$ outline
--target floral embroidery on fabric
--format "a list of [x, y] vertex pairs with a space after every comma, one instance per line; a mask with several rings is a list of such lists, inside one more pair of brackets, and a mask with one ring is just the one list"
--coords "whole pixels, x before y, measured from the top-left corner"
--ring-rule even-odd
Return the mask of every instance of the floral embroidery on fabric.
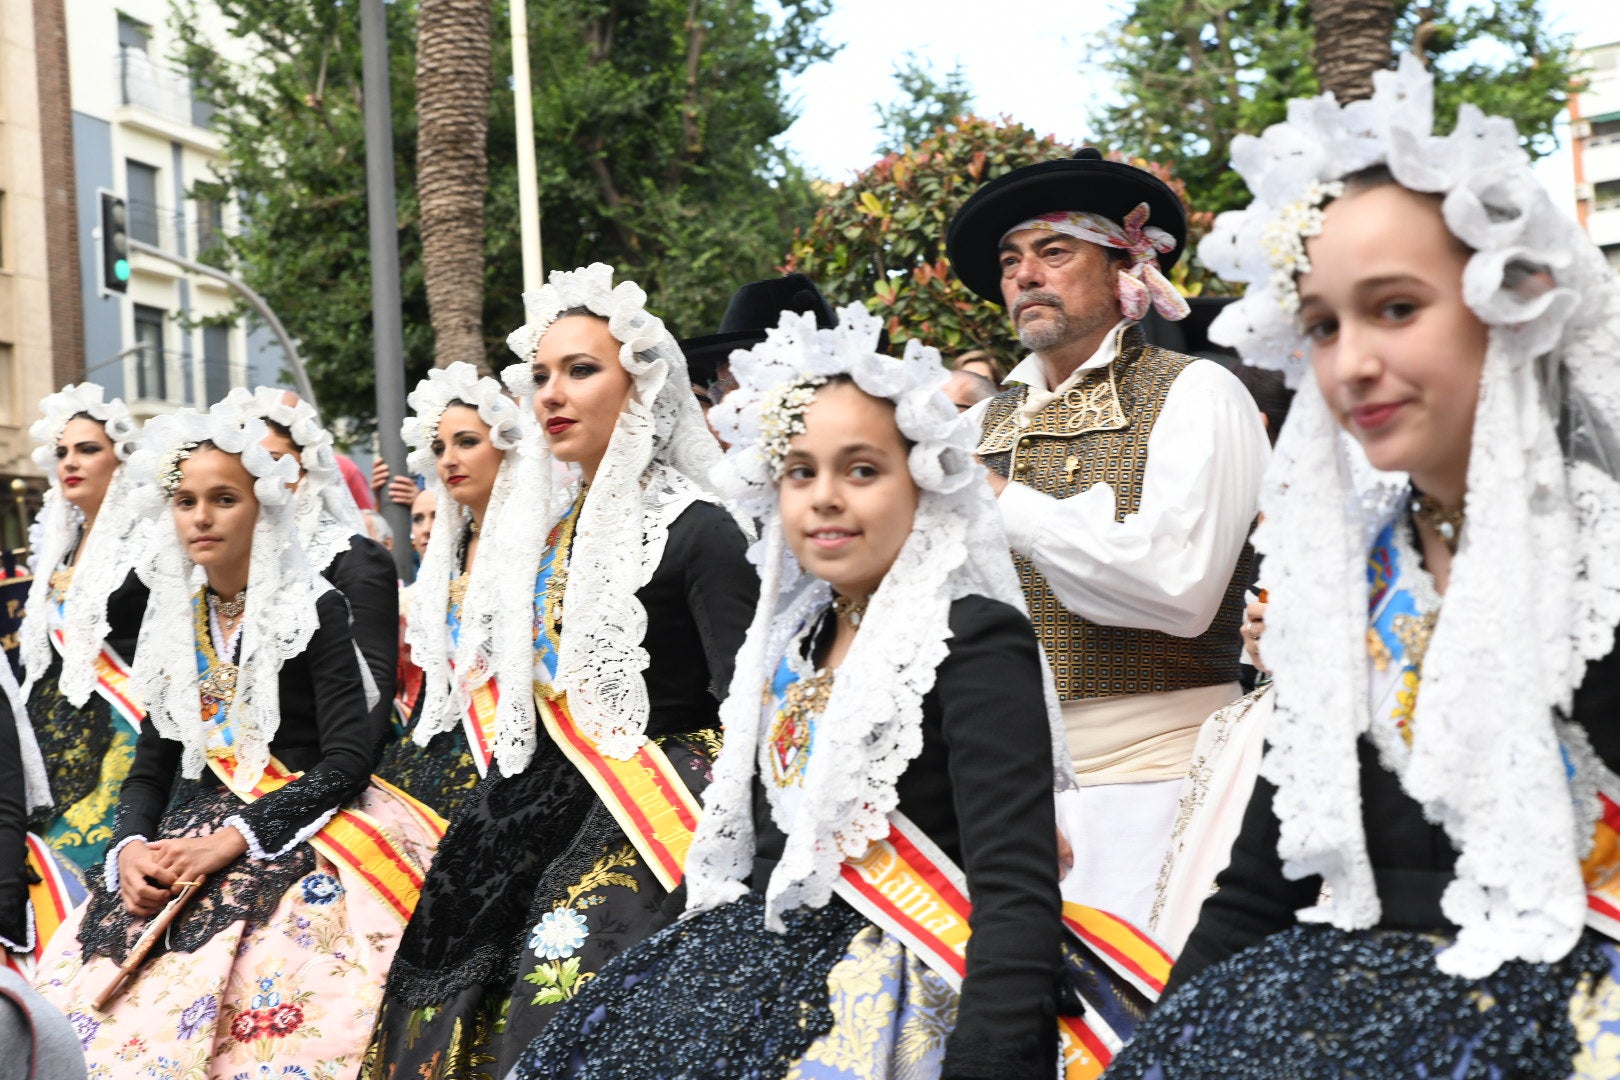
[[319, 905], [330, 904], [340, 896], [344, 890], [337, 878], [329, 874], [315, 873], [304, 878], [301, 885], [304, 900], [308, 903]]
[[204, 1030], [204, 1025], [218, 1018], [218, 998], [212, 994], [207, 994], [197, 998], [182, 1010], [177, 1028], [177, 1038], [182, 1041], [189, 1040]]
[[585, 919], [578, 910], [603, 903], [605, 890], [618, 886], [638, 893], [641, 887], [635, 877], [621, 870], [638, 865], [638, 857], [632, 844], [624, 844], [600, 858], [567, 892], [565, 899], [542, 917], [531, 933], [530, 948], [545, 960], [523, 977], [523, 981], [539, 988], [532, 1001], [533, 1005], [553, 1004], [571, 998], [595, 973], [581, 971], [581, 958], [572, 954], [584, 944], [588, 934]]

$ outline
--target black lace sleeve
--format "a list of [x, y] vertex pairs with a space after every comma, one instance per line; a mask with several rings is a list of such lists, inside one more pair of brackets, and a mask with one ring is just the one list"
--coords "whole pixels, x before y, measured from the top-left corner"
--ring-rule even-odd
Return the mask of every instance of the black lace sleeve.
[[964, 868], [972, 900], [971, 933], [957, 1023], [949, 1041], [942, 1077], [992, 1080], [1036, 1080], [1053, 1074], [1056, 1039], [1054, 988], [1058, 967], [1061, 930], [1050, 730], [1041, 687], [1041, 660], [1030, 620], [1008, 605], [970, 596], [952, 605], [950, 653], [937, 672], [936, 687]]
[[[23, 949], [32, 945], [28, 935], [26, 883], [25, 879], [27, 814], [24, 777], [16, 721], [6, 696], [0, 693], [0, 945]], [[9, 661], [0, 653], [0, 664]]]
[[182, 751], [180, 743], [161, 737], [149, 720], [143, 720], [131, 769], [121, 789], [120, 801], [115, 820], [113, 845], [132, 836], [143, 836], [156, 839], [160, 820], [180, 770]]
[[[271, 858], [308, 838], [347, 800], [362, 790], [373, 767], [375, 748], [345, 600], [334, 590], [323, 594], [317, 602], [320, 623], [303, 655], [286, 663], [281, 674], [282, 722], [271, 751], [291, 768], [304, 770], [303, 777], [245, 806], [230, 822], [243, 830], [253, 858]], [[312, 721], [318, 751], [314, 762], [307, 741]], [[312, 710], [313, 716], [293, 714], [302, 709]]]
[[358, 536], [352, 539], [350, 548], [336, 556], [328, 567], [325, 575], [332, 585], [347, 598], [353, 622], [353, 635], [380, 695], [380, 700], [370, 713], [374, 741], [380, 749], [392, 736], [393, 710], [399, 650], [399, 589], [392, 558], [382, 546], [367, 538]]
[[722, 508], [700, 502], [689, 508], [679, 521], [685, 547], [685, 588], [688, 605], [698, 629], [711, 678], [711, 692], [721, 701], [729, 690], [736, 656], [743, 643], [758, 600], [759, 577], [747, 560], [747, 541], [740, 527]]

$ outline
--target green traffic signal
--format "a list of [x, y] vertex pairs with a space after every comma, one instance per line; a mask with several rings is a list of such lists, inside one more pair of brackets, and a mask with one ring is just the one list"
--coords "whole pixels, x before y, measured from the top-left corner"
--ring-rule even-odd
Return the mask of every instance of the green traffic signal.
[[131, 271], [129, 262], [125, 259], [119, 259], [115, 261], [113, 269], [114, 274], [119, 281], [126, 282], [130, 279]]

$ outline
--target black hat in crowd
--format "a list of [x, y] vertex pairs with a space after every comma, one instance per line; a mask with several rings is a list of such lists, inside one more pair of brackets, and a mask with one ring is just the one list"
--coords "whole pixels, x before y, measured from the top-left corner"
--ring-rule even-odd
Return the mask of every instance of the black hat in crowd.
[[1150, 208], [1147, 224], [1164, 230], [1176, 240], [1173, 250], [1157, 255], [1161, 271], [1168, 273], [1184, 249], [1187, 229], [1184, 208], [1170, 187], [1153, 174], [1122, 162], [1105, 160], [1097, 149], [1085, 146], [1071, 158], [1033, 164], [1010, 171], [979, 188], [956, 213], [947, 230], [947, 254], [957, 276], [976, 294], [1001, 306], [1000, 240], [1009, 229], [1041, 214], [1062, 211], [1093, 212], [1120, 223], [1138, 204], [1146, 202]]
[[716, 379], [719, 368], [734, 350], [749, 348], [765, 340], [767, 330], [777, 326], [784, 312], [813, 313], [820, 328], [837, 326], [837, 315], [813, 281], [803, 274], [795, 272], [782, 277], [753, 282], [740, 287], [731, 298], [717, 333], [683, 340], [679, 344], [686, 357], [691, 381], [704, 387]]

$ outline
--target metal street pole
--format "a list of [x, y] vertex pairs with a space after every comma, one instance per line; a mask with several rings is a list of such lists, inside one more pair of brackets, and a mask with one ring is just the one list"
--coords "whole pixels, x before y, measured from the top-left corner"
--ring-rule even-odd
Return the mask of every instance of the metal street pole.
[[[363, 92], [371, 272], [377, 431], [379, 452], [393, 475], [406, 475], [406, 454], [401, 432], [406, 397], [389, 74], [385, 5], [383, 0], [359, 0], [363, 56]], [[387, 498], [386, 489], [379, 508], [394, 532], [394, 559], [400, 578], [409, 581], [414, 575], [410, 545], [409, 510]]]
[[538, 290], [544, 281], [535, 152], [531, 85], [525, 0], [510, 0], [510, 18], [513, 58], [513, 86], [516, 128], [520, 223], [524, 292]]
[[[306, 370], [292, 340], [274, 312], [259, 294], [240, 279], [222, 270], [170, 252], [140, 240], [129, 239], [129, 249], [165, 261], [199, 275], [210, 277], [228, 285], [240, 294], [264, 321], [277, 339], [286, 356], [300, 397], [309, 403], [319, 416], [319, 406]], [[121, 359], [127, 353], [144, 347], [136, 346], [111, 359]]]

